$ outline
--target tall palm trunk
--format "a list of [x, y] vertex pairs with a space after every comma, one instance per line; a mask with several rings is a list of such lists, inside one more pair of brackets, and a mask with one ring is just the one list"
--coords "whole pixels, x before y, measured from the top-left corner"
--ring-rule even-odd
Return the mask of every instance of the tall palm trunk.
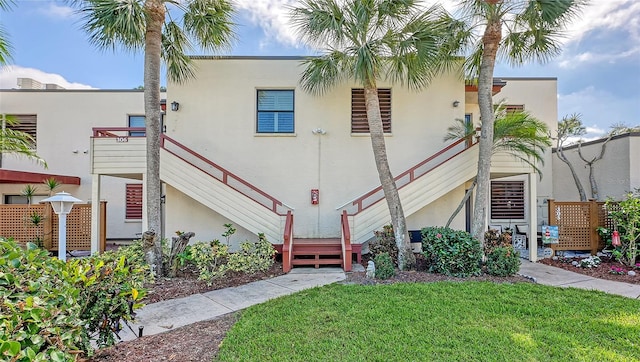
[[154, 271], [156, 276], [162, 276], [161, 219], [161, 186], [159, 174], [160, 158], [159, 152], [160, 140], [160, 80], [161, 58], [162, 27], [165, 19], [165, 8], [163, 2], [159, 0], [146, 0], [145, 7], [148, 16], [145, 37], [144, 82], [145, 91], [144, 95], [146, 123], [147, 159], [146, 179], [147, 215], [148, 229], [156, 232], [152, 260], [148, 260]]
[[491, 159], [493, 144], [493, 139], [495, 116], [493, 107], [492, 96], [493, 76], [497, 52], [501, 39], [501, 33], [502, 25], [500, 19], [496, 18], [489, 21], [485, 29], [482, 40], [483, 44], [483, 51], [479, 73], [478, 86], [478, 98], [481, 117], [481, 133], [479, 143], [479, 153], [476, 196], [474, 207], [472, 229], [472, 235], [484, 245], [484, 233], [486, 221], [489, 195]]
[[397, 187], [393, 178], [388, 162], [385, 143], [383, 125], [379, 105], [379, 100], [376, 85], [374, 81], [373, 84], [364, 85], [364, 92], [367, 116], [374, 157], [381, 184], [390, 212], [393, 229], [397, 247], [399, 251], [398, 256], [398, 266], [400, 270], [404, 270], [415, 263], [415, 257], [412, 252], [408, 243], [406, 222]]

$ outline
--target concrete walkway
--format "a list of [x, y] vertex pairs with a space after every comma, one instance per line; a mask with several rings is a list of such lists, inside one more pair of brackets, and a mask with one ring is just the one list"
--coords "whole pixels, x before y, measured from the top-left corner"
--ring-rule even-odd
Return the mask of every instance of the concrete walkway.
[[636, 299], [640, 299], [640, 285], [599, 279], [543, 264], [523, 260], [520, 270], [520, 274], [532, 278], [539, 284], [561, 287], [571, 287], [590, 290], [599, 290], [607, 293], [614, 294]]
[[[121, 334], [123, 341], [136, 339], [139, 326], [144, 326], [143, 335], [157, 334], [197, 322], [207, 320], [261, 303], [271, 299], [290, 294], [306, 289], [342, 281], [347, 277], [341, 268], [294, 268], [290, 273], [266, 280], [258, 281], [236, 287], [223, 289], [176, 299], [150, 304], [138, 310], [135, 323], [131, 324], [135, 334], [125, 327]], [[523, 260], [519, 273], [535, 280], [539, 284], [562, 287], [571, 287], [601, 291], [633, 298], [640, 298], [640, 285], [630, 284], [598, 279], [546, 265]], [[365, 271], [362, 267], [356, 264], [353, 271]]]
[[307, 268], [295, 268], [290, 273], [269, 279], [250, 283], [241, 286], [216, 290], [209, 292], [176, 299], [163, 301], [147, 305], [136, 311], [136, 318], [135, 323], [130, 323], [136, 334], [132, 333], [126, 326], [120, 334], [123, 341], [135, 339], [140, 326], [144, 326], [143, 335], [151, 335], [160, 333], [197, 322], [207, 320], [282, 296], [287, 295], [306, 289], [329, 284], [344, 280], [346, 276], [342, 268], [323, 268], [319, 269]]

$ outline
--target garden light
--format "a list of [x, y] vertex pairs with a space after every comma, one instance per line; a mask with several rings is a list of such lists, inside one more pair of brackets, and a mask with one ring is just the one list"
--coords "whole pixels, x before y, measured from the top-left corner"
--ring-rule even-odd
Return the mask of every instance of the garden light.
[[42, 202], [50, 202], [55, 213], [58, 214], [59, 226], [58, 251], [58, 258], [61, 260], [66, 261], [66, 218], [68, 213], [69, 215], [74, 203], [82, 201], [65, 192], [60, 192], [55, 195], [46, 199], [42, 200]]

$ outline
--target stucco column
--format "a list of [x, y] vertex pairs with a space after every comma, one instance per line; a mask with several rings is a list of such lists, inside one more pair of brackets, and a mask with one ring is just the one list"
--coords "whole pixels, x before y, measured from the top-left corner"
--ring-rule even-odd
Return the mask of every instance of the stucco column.
[[100, 196], [100, 174], [92, 174], [91, 206], [91, 250], [91, 254], [99, 253], [100, 237]]
[[538, 177], [536, 173], [528, 173], [528, 185], [529, 183], [528, 192], [528, 214], [529, 232], [528, 239], [529, 243], [528, 247], [529, 251], [529, 259], [533, 262], [537, 261], [537, 195], [537, 177]]

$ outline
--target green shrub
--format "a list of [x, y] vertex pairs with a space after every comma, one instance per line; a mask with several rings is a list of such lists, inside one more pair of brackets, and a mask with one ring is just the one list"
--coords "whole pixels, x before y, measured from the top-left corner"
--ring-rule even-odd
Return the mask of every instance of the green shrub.
[[91, 350], [87, 333], [83, 327], [84, 322], [79, 318], [83, 307], [78, 303], [79, 291], [69, 280], [64, 262], [48, 256], [48, 252], [29, 242], [24, 250], [11, 239], [0, 239], [0, 355], [5, 360], [62, 360], [73, 359], [73, 353]]
[[398, 255], [398, 249], [396, 244], [395, 237], [393, 229], [391, 225], [385, 225], [382, 230], [374, 232], [375, 236], [375, 240], [369, 242], [369, 249], [372, 257], [374, 258], [378, 255], [383, 253], [387, 253], [390, 257], [394, 264], [397, 265]]
[[274, 263], [274, 257], [277, 252], [271, 243], [268, 242], [264, 234], [260, 233], [259, 235], [259, 241], [255, 243], [247, 241], [240, 244], [241, 249], [237, 252], [229, 254], [228, 257], [227, 269], [229, 270], [247, 273], [263, 272], [268, 270]]
[[444, 227], [427, 227], [422, 230], [422, 235], [423, 253], [429, 271], [457, 277], [466, 277], [481, 274], [482, 249], [478, 240], [473, 238], [470, 234], [464, 231], [459, 231]]
[[515, 275], [519, 270], [521, 263], [519, 253], [515, 251], [511, 245], [506, 246], [501, 246], [494, 248], [491, 252], [487, 254], [486, 266], [488, 274], [498, 276], [503, 276], [503, 277]]
[[199, 279], [204, 280], [210, 283], [215, 279], [224, 276], [227, 270], [226, 265], [229, 255], [228, 246], [221, 244], [218, 239], [210, 242], [199, 242], [191, 246], [190, 250], [191, 256], [195, 265], [199, 271]]
[[146, 275], [145, 267], [131, 265], [124, 256], [115, 253], [83, 259], [75, 259], [68, 263], [49, 257], [47, 252], [30, 243], [23, 249], [14, 240], [0, 239], [0, 356], [19, 361], [46, 360], [74, 360], [76, 355], [84, 353], [90, 356], [93, 352], [90, 341], [93, 336], [100, 346], [114, 343], [113, 334], [120, 330], [120, 321], [130, 319], [133, 309], [139, 306], [136, 302], [144, 296], [144, 291], [140, 288]]
[[379, 279], [387, 279], [392, 277], [396, 275], [395, 266], [389, 254], [384, 252], [375, 256], [374, 260], [375, 268], [375, 277]]
[[147, 294], [143, 287], [144, 283], [152, 280], [152, 274], [148, 265], [142, 259], [135, 258], [127, 259], [136, 252], [125, 247], [113, 252], [105, 252], [104, 254], [82, 259], [74, 259], [67, 264], [69, 274], [76, 278], [76, 284], [80, 289], [79, 302], [83, 307], [80, 318], [86, 322], [85, 328], [91, 337], [95, 339], [98, 346], [108, 346], [115, 343], [115, 334], [122, 330], [121, 321], [127, 322], [133, 319], [133, 310], [143, 306], [138, 302]]

